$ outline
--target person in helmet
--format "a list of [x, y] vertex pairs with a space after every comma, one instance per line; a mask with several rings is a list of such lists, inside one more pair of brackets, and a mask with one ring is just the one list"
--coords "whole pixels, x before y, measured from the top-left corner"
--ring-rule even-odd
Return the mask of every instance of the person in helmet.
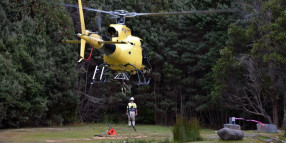
[[137, 110], [137, 106], [135, 102], [134, 104], [134, 98], [132, 97], [131, 96], [130, 101], [127, 106], [126, 114], [128, 117], [128, 125], [130, 128], [131, 124], [131, 122], [134, 127], [135, 125], [135, 116], [139, 115], [138, 114]]

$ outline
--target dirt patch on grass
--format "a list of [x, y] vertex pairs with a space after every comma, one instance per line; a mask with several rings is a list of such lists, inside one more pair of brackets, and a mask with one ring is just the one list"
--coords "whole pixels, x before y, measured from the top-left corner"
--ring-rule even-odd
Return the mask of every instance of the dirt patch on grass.
[[59, 131], [72, 130], [71, 128], [32, 128], [28, 129], [16, 129], [11, 132], [35, 132], [44, 130], [49, 131]]
[[133, 137], [119, 136], [105, 136], [103, 137], [97, 137], [87, 138], [71, 139], [67, 139], [51, 140], [46, 140], [46, 142], [52, 143], [59, 142], [63, 142], [78, 141], [83, 141], [96, 140], [111, 139], [111, 140], [116, 139], [114, 140], [121, 139], [134, 138], [138, 139], [139, 138], [145, 138], [149, 136], [137, 136]]
[[145, 138], [149, 136], [135, 136], [137, 137], [133, 137], [136, 138]]
[[17, 129], [12, 132], [34, 132], [36, 130], [30, 129]]
[[60, 142], [64, 142], [77, 141], [84, 141], [93, 140], [90, 138], [83, 138], [79, 139], [67, 139], [53, 140], [47, 140], [45, 141], [51, 143]]
[[73, 130], [72, 128], [41, 128], [41, 130], [54, 131], [60, 131]]

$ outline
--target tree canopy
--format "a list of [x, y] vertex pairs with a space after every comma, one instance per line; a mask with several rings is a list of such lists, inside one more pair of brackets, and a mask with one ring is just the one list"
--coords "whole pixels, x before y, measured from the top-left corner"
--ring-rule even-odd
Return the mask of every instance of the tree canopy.
[[[149, 75], [152, 79], [150, 85], [137, 86], [135, 77], [126, 83], [129, 89], [126, 95], [122, 94], [122, 83], [111, 78], [104, 84], [90, 84], [95, 66], [103, 62], [99, 52], [94, 52], [91, 59], [85, 62], [77, 63], [79, 50], [78, 45], [63, 44], [60, 40], [77, 38], [72, 35], [80, 31], [79, 15], [77, 8], [64, 7], [58, 3], [78, 4], [70, 0], [62, 1], [26, 0], [22, 1], [2, 0], [0, 4], [0, 69], [0, 128], [45, 125], [60, 125], [73, 122], [123, 122], [126, 118], [125, 112], [129, 96], [134, 96], [138, 107], [138, 122], [142, 123], [171, 125], [176, 122], [176, 116], [180, 114], [187, 118], [197, 117], [203, 125], [209, 127], [218, 127], [227, 122], [227, 118], [232, 116], [253, 118], [265, 122], [278, 124], [282, 122], [283, 112], [280, 107], [285, 106], [281, 99], [286, 95], [285, 83], [286, 45], [286, 13], [285, 9], [286, 3], [282, 0], [257, 0], [251, 1], [241, 0], [234, 2], [230, 0], [155, 0], [151, 1], [137, 0], [82, 0], [84, 6], [104, 10], [115, 10], [122, 9], [132, 12], [164, 12], [215, 9], [238, 8], [240, 13], [220, 13], [165, 16], [143, 16], [126, 19], [126, 24], [132, 31], [132, 35], [142, 38], [146, 46], [147, 55], [152, 67], [152, 71]], [[97, 32], [95, 12], [84, 11], [86, 28]], [[102, 34], [116, 20], [102, 13]], [[88, 45], [86, 53], [91, 49]]]

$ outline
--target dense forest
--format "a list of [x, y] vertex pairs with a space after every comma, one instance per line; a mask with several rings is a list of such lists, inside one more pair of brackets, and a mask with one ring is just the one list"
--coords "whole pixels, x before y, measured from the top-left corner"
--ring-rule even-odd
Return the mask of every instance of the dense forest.
[[[217, 128], [228, 122], [228, 118], [233, 116], [259, 120], [265, 123], [272, 123], [282, 127], [286, 127], [286, 0], [278, 0], [176, 0], [82, 0], [84, 6], [108, 11], [122, 9], [132, 12], [164, 12], [198, 10], [235, 8], [240, 11], [236, 13], [220, 13], [167, 16], [144, 16], [126, 19], [126, 25], [132, 30], [132, 34], [143, 39], [146, 46], [147, 55], [153, 69], [148, 75], [151, 79], [150, 84], [138, 86], [136, 76], [126, 83], [129, 89], [126, 95], [122, 93], [123, 83], [110, 77], [107, 83], [90, 84], [95, 66], [103, 62], [101, 52], [95, 51], [90, 60], [77, 63], [79, 56], [79, 45], [61, 43], [62, 39], [76, 39], [75, 33], [80, 33], [80, 26], [78, 9], [59, 5], [60, 3], [77, 4], [77, 1], [67, 0], [54, 0], [50, 1], [40, 0], [0, 0], [0, 127], [5, 128], [29, 126], [40, 126], [61, 125], [78, 122], [91, 122], [124, 123], [128, 120], [125, 114], [128, 99], [133, 96], [138, 107], [137, 123], [171, 125], [176, 121], [176, 116], [179, 114], [187, 118], [197, 118], [204, 127]], [[98, 30], [97, 25], [97, 12], [84, 11], [86, 28], [94, 31]], [[101, 14], [102, 20], [102, 33], [116, 21], [107, 15]], [[253, 128], [256, 124], [240, 122], [243, 128]], [[91, 49], [87, 44], [86, 52], [87, 56]]]

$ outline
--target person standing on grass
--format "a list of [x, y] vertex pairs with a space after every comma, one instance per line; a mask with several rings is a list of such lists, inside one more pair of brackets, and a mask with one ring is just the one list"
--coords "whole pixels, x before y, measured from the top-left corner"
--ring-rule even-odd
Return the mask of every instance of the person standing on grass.
[[135, 102], [134, 104], [134, 98], [132, 97], [131, 96], [130, 101], [127, 106], [126, 114], [128, 117], [128, 126], [130, 127], [132, 126], [130, 125], [135, 126], [135, 116], [139, 115], [138, 114], [137, 110], [137, 106]]

